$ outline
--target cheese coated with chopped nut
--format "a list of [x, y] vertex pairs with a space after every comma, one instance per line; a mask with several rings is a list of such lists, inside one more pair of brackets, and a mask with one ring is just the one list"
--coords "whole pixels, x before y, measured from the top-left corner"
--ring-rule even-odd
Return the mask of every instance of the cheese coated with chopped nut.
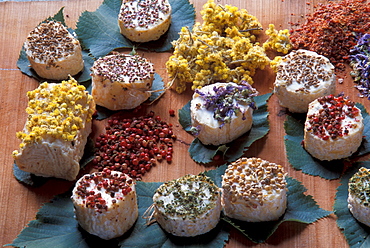
[[327, 58], [314, 52], [301, 49], [300, 50], [294, 51], [283, 57], [281, 57], [275, 60], [279, 64], [272, 63], [276, 71], [276, 78], [274, 84], [274, 92], [278, 99], [281, 106], [287, 108], [290, 112], [301, 113], [307, 113], [309, 103], [318, 98], [327, 95], [334, 94], [336, 89], [334, 66], [330, 62]]
[[287, 202], [286, 191], [287, 193], [285, 174], [282, 166], [259, 158], [245, 158], [243, 157], [230, 164], [222, 177], [222, 203], [225, 215], [231, 218], [251, 222], [256, 222], [277, 220], [286, 211]]
[[350, 211], [357, 220], [370, 227], [370, 169], [364, 168], [366, 167], [362, 167], [350, 178], [348, 186], [348, 193], [349, 193], [347, 201], [348, 201], [348, 207]]
[[140, 105], [150, 97], [151, 93], [152, 85], [154, 78], [154, 67], [152, 63], [145, 58], [138, 55], [134, 55], [115, 53], [102, 57], [95, 61], [91, 69], [92, 83], [92, 95], [97, 105], [102, 106], [111, 110], [132, 109]]
[[72, 77], [70, 80], [62, 82], [58, 84], [44, 82], [36, 89], [27, 93], [28, 99], [28, 106], [26, 109], [28, 116], [23, 130], [15, 134], [21, 141], [19, 150], [16, 150], [12, 153], [16, 163], [20, 169], [40, 176], [63, 178], [69, 180], [74, 180], [79, 170], [79, 161], [83, 154], [84, 147], [87, 141], [87, 136], [91, 133], [92, 117], [95, 111], [95, 102], [85, 89], [84, 85], [80, 85]]
[[168, 0], [123, 0], [118, 17], [118, 22], [121, 34], [122, 34], [131, 41], [140, 42], [145, 42], [157, 40], [167, 31], [171, 23], [171, 15], [172, 9]]
[[154, 207], [154, 217], [164, 230], [176, 236], [189, 237], [195, 236], [206, 233], [215, 227], [219, 222], [221, 211], [221, 202], [220, 191], [219, 189], [210, 178], [202, 173], [198, 175], [188, 175], [162, 184], [156, 191], [153, 197]]
[[53, 80], [67, 80], [69, 75], [73, 76], [83, 70], [84, 66], [84, 62], [82, 56], [82, 50], [79, 42], [67, 29], [62, 23], [55, 21], [47, 21], [42, 23], [30, 32], [24, 44], [24, 48], [31, 65], [31, 66], [40, 77]]

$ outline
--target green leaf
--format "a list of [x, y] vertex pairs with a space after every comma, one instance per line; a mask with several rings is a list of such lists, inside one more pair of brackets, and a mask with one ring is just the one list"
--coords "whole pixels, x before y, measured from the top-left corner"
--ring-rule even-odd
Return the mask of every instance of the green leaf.
[[296, 115], [288, 116], [284, 124], [284, 128], [286, 133], [284, 141], [287, 155], [289, 162], [295, 169], [300, 170], [304, 173], [314, 176], [319, 176], [323, 178], [331, 180], [334, 179], [338, 179], [342, 174], [344, 167], [344, 162], [358, 156], [364, 155], [370, 152], [370, 117], [363, 106], [364, 105], [358, 104], [355, 105], [361, 109], [364, 120], [364, 139], [357, 152], [350, 157], [345, 159], [329, 161], [321, 161], [313, 157], [306, 151], [302, 145], [302, 142], [304, 138], [304, 124], [306, 116], [304, 115]]
[[169, 51], [172, 47], [171, 41], [178, 39], [180, 30], [184, 26], [189, 26], [191, 29], [194, 24], [195, 12], [193, 5], [190, 4], [188, 0], [171, 0], [169, 1], [172, 8], [172, 21], [169, 29], [159, 40], [143, 43], [135, 43], [125, 38], [120, 32], [118, 24], [118, 16], [121, 5], [121, 0], [105, 0], [97, 10], [93, 12], [84, 11], [77, 22], [77, 27], [76, 32], [81, 41], [84, 46], [91, 51], [92, 55], [96, 58], [102, 57], [114, 50], [120, 48], [134, 48], [159, 52]]
[[183, 108], [179, 109], [178, 114], [179, 112], [179, 122], [184, 129], [185, 131], [190, 132], [191, 126], [192, 126], [191, 121], [191, 113], [190, 111], [191, 101], [188, 101], [188, 102]]
[[223, 164], [225, 165], [218, 166], [216, 169], [205, 171], [204, 174], [212, 179], [216, 185], [220, 188], [222, 187], [222, 175], [224, 175], [225, 171], [227, 168], [227, 164]]
[[[73, 204], [70, 199], [71, 191], [54, 198], [51, 202], [44, 205], [37, 214], [35, 220], [30, 221], [27, 227], [23, 229], [13, 243], [5, 246], [27, 247], [30, 248], [63, 247], [75, 248], [100, 247], [181, 247], [196, 247], [223, 248], [229, 236], [229, 230], [221, 221], [217, 227], [206, 234], [195, 237], [187, 238], [176, 237], [166, 233], [156, 222], [150, 225], [146, 225], [146, 219], [142, 218], [146, 210], [151, 206], [153, 202], [152, 198], [156, 189], [163, 183], [157, 182], [146, 183], [138, 181], [136, 185], [139, 211], [139, 217], [133, 228], [126, 233], [122, 237], [108, 241], [100, 239], [97, 237], [89, 234], [80, 228], [74, 217]], [[213, 172], [208, 172], [213, 177], [219, 177], [221, 172], [226, 168], [220, 167], [221, 168]]]
[[303, 148], [302, 143], [304, 135], [304, 124], [299, 120], [291, 116], [287, 116], [287, 118], [284, 124], [285, 131], [286, 133], [284, 142], [285, 142], [286, 151], [289, 162], [296, 170], [300, 170], [304, 173], [315, 176], [319, 176], [323, 178], [331, 180], [339, 178], [343, 169], [344, 165], [342, 160], [337, 160], [329, 162], [327, 161], [321, 161], [313, 157]]
[[159, 74], [155, 73], [154, 75], [154, 79], [152, 85], [152, 89], [150, 90], [154, 91], [151, 93], [151, 95], [148, 100], [151, 103], [157, 100], [162, 96], [165, 91], [165, 88], [163, 80]]
[[[16, 163], [14, 163], [13, 168], [13, 173], [15, 177], [18, 181], [27, 185], [35, 187], [39, 187], [45, 184], [50, 178], [39, 176], [37, 176], [31, 173], [23, 171], [24, 170], [19, 169], [19, 168]], [[95, 158], [94, 149], [95, 149], [94, 142], [92, 138], [88, 137], [87, 142], [84, 148], [84, 153], [79, 163], [80, 164], [80, 168], [83, 168]]]
[[39, 187], [46, 183], [48, 180], [48, 178], [37, 176], [28, 172], [26, 172], [20, 169], [19, 168], [15, 162], [13, 165], [13, 174], [14, 176], [18, 181], [30, 186], [35, 187]]
[[[32, 77], [38, 81], [41, 82], [47, 81], [51, 82], [54, 80], [51, 80], [39, 77], [35, 71], [31, 68], [30, 63], [25, 51], [24, 47], [22, 46], [21, 50], [18, 57], [17, 66], [21, 71], [23, 73], [30, 77]], [[84, 62], [84, 67], [83, 71], [74, 76], [74, 77], [78, 82], [83, 84], [88, 89], [91, 83], [92, 82], [88, 82], [91, 78], [90, 73], [90, 69], [92, 66], [94, 61], [93, 59], [86, 50], [82, 50], [82, 55]], [[53, 20], [61, 22], [65, 26], [66, 26], [63, 12], [64, 8], [63, 6], [56, 14], [52, 17], [47, 18], [44, 22], [47, 20]], [[68, 28], [69, 32], [73, 35], [75, 33], [73, 29]]]
[[341, 179], [340, 184], [341, 184], [337, 189], [334, 206], [334, 212], [337, 217], [337, 224], [343, 233], [348, 243], [351, 248], [361, 248], [370, 247], [370, 228], [367, 226], [357, 221], [353, 216], [349, 210], [347, 201], [348, 195], [348, 184], [349, 180], [361, 167], [370, 168], [370, 161], [355, 163], [353, 167], [345, 173]]
[[[79, 227], [77, 222], [74, 217], [73, 205], [70, 199], [70, 191], [54, 198], [50, 203], [46, 203], [37, 214], [35, 220], [30, 221], [27, 227], [23, 229], [13, 243], [5, 246], [27, 247], [31, 248], [35, 247], [39, 248], [50, 247], [67, 247], [71, 248], [92, 247], [176, 247], [207, 247], [214, 248], [223, 248], [229, 237], [229, 229], [225, 222], [240, 231], [254, 242], [264, 242], [278, 227], [282, 223], [286, 221], [295, 221], [307, 224], [312, 223], [321, 218], [327, 216], [330, 212], [319, 208], [311, 196], [303, 194], [306, 190], [298, 180], [287, 177], [288, 192], [287, 197], [288, 203], [286, 213], [278, 221], [272, 222], [250, 223], [230, 219], [224, 216], [217, 227], [206, 234], [195, 237], [186, 238], [176, 237], [167, 233], [156, 223], [146, 225], [147, 219], [143, 218], [145, 212], [151, 206], [153, 202], [152, 198], [156, 189], [163, 183], [159, 182], [149, 182], [149, 183], [138, 181], [136, 187], [139, 211], [139, 217], [132, 229], [119, 238], [108, 241], [102, 240], [97, 237], [87, 233]], [[222, 177], [228, 165], [225, 164], [213, 170], [204, 171], [220, 188]]]
[[[232, 162], [241, 157], [249, 148], [254, 142], [264, 137], [269, 131], [269, 127], [267, 103], [271, 95], [271, 93], [266, 94], [254, 97], [257, 108], [253, 113], [253, 124], [250, 131], [240, 137], [229, 143], [218, 146], [206, 145], [202, 144], [198, 138], [194, 139], [190, 146], [189, 151], [191, 157], [195, 162], [206, 164], [212, 162], [213, 157], [221, 152], [225, 161]], [[183, 108], [179, 110], [179, 122], [185, 130], [189, 132], [191, 127], [190, 102], [188, 102]]]
[[287, 209], [284, 215], [278, 221], [259, 222], [255, 223], [242, 221], [231, 219], [225, 216], [222, 219], [231, 225], [252, 241], [256, 243], [263, 243], [275, 232], [281, 223], [288, 221], [301, 222], [299, 223], [310, 224], [329, 215], [331, 212], [320, 208], [315, 201], [310, 195], [305, 195], [306, 189], [299, 181], [290, 177], [286, 177], [288, 190], [287, 193]]
[[364, 132], [363, 133], [364, 139], [356, 155], [358, 156], [362, 156], [369, 153], [370, 151], [370, 117], [368, 113], [363, 105], [359, 103], [356, 103], [356, 107], [358, 107], [361, 111], [361, 113], [363, 117]]

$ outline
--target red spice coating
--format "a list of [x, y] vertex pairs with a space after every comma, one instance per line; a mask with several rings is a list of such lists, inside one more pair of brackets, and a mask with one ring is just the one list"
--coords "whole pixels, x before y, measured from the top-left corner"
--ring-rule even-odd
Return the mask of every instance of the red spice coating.
[[83, 176], [78, 182], [78, 184], [76, 187], [76, 192], [83, 200], [85, 198], [84, 203], [87, 208], [96, 208], [98, 212], [102, 213], [102, 210], [107, 210], [108, 207], [106, 201], [102, 196], [100, 192], [90, 191], [88, 189], [92, 181], [95, 183], [97, 190], [105, 189], [106, 193], [110, 195], [111, 198], [115, 198], [117, 199], [112, 199], [113, 204], [120, 197], [116, 197], [116, 193], [120, 193], [126, 195], [132, 191], [133, 180], [124, 174], [115, 173], [110, 170], [106, 168], [101, 172], [99, 172]]
[[351, 118], [354, 118], [358, 116], [360, 112], [353, 102], [342, 96], [335, 97], [334, 95], [324, 96], [325, 97], [318, 98], [319, 103], [321, 104], [323, 108], [319, 110], [319, 113], [312, 115], [307, 116], [309, 122], [311, 126], [306, 128], [307, 131], [312, 131], [316, 135], [324, 140], [328, 140], [330, 138], [334, 140], [338, 137], [348, 135], [348, 127], [342, 125], [342, 120], [347, 116]]
[[370, 31], [370, 7], [366, 0], [343, 0], [335, 2], [332, 1], [327, 4], [319, 4], [315, 12], [308, 15], [305, 23], [296, 29], [292, 29], [290, 38], [294, 49], [298, 49], [300, 48], [314, 51], [328, 58], [337, 70], [345, 70], [344, 62], [348, 62], [350, 51], [356, 44], [359, 34], [363, 34]]
[[106, 129], [106, 133], [102, 134], [96, 138], [95, 148], [96, 147], [94, 163], [97, 170], [102, 171], [106, 168], [113, 170], [122, 172], [137, 180], [141, 180], [143, 175], [156, 165], [157, 160], [166, 159], [167, 163], [172, 161], [173, 145], [173, 141], [177, 137], [173, 134], [172, 125], [165, 122], [158, 116], [154, 116], [154, 112], [150, 112], [147, 116], [135, 117], [130, 119], [116, 116], [109, 120]]

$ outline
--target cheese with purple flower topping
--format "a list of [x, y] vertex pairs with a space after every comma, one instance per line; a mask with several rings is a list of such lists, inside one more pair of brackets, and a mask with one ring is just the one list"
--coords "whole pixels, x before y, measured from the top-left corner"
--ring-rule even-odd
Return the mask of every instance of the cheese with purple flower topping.
[[193, 96], [190, 109], [191, 113], [192, 131], [201, 142], [206, 145], [216, 145], [225, 144], [230, 142], [242, 135], [251, 129], [253, 121], [252, 115], [255, 105], [253, 98], [258, 92], [247, 83], [238, 84], [232, 83], [216, 83], [205, 86], [201, 90], [196, 90]]

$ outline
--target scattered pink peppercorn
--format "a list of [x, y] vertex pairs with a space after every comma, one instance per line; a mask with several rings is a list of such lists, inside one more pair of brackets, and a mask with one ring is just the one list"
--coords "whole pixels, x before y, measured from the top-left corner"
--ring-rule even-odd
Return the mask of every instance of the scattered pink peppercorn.
[[139, 117], [129, 118], [124, 118], [120, 116], [115, 116], [108, 120], [108, 124], [106, 127], [106, 132], [98, 136], [95, 143], [96, 150], [93, 162], [96, 169], [102, 171], [106, 168], [113, 170], [122, 172], [137, 180], [141, 180], [145, 173], [155, 166], [157, 161], [165, 159], [168, 162], [172, 162], [173, 142], [177, 137], [173, 134], [172, 125], [162, 121], [160, 116], [154, 116], [154, 112], [150, 112], [148, 115]]

